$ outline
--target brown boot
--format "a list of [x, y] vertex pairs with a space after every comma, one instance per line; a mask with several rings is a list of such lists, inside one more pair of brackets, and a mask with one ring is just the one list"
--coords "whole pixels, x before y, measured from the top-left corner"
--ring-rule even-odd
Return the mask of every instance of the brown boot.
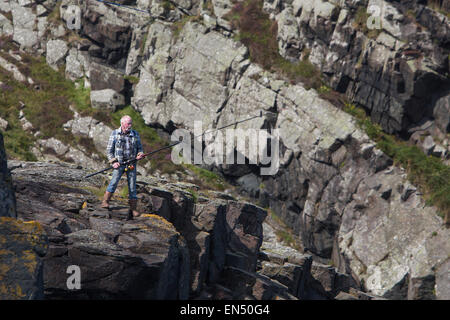
[[140, 215], [140, 214], [137, 210], [137, 199], [129, 199], [130, 211], [133, 217], [139, 217]]
[[103, 200], [100, 207], [103, 208], [110, 210], [109, 209], [109, 202], [111, 198], [113, 193], [106, 191], [104, 195]]

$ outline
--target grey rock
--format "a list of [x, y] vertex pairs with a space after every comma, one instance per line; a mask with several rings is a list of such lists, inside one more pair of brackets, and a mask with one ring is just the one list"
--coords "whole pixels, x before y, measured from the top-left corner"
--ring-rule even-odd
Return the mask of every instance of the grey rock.
[[3, 131], [7, 130], [9, 124], [8, 121], [2, 118], [0, 118], [0, 129], [4, 130]]
[[445, 133], [450, 131], [450, 95], [446, 95], [438, 100], [434, 109], [433, 112], [437, 126]]
[[114, 112], [119, 108], [125, 106], [125, 100], [124, 96], [111, 89], [105, 89], [101, 90], [93, 90], [90, 95], [91, 99], [91, 104], [93, 108], [100, 109], [105, 109]]
[[69, 49], [65, 41], [61, 40], [57, 39], [59, 40], [51, 40], [47, 42], [47, 53], [46, 58], [47, 62], [53, 69], [57, 70], [58, 66], [65, 62], [65, 59]]
[[2, 57], [0, 57], [0, 67], [12, 73], [15, 80], [22, 82], [24, 82], [26, 81], [26, 77], [22, 74], [17, 66], [9, 62], [5, 59]]
[[31, 48], [38, 44], [38, 36], [35, 30], [35, 22], [36, 16], [33, 12], [31, 8], [24, 7], [19, 4], [15, 2], [11, 2], [11, 10], [13, 18], [13, 28], [14, 26], [13, 40], [20, 44], [23, 48]]
[[16, 202], [15, 193], [13, 188], [11, 176], [10, 171], [8, 168], [7, 159], [7, 155], [4, 146], [3, 135], [0, 131], [0, 189], [2, 200], [0, 207], [0, 217], [10, 217], [14, 218], [17, 217], [16, 208]]
[[12, 36], [13, 34], [13, 27], [12, 22], [7, 19], [4, 15], [0, 14], [0, 35], [8, 36]]

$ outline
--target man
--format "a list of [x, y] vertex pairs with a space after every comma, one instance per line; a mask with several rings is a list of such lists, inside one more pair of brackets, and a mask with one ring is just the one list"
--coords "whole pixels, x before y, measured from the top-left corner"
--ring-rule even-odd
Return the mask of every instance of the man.
[[131, 169], [121, 164], [129, 160], [137, 159], [138, 160], [144, 158], [143, 150], [140, 137], [137, 131], [131, 129], [132, 124], [132, 120], [130, 116], [126, 115], [120, 119], [121, 127], [112, 131], [107, 146], [107, 158], [114, 168], [112, 178], [105, 192], [101, 207], [109, 209], [109, 202], [118, 185], [120, 179], [123, 173], [126, 172], [128, 185], [130, 210], [133, 217], [137, 217], [141, 214], [137, 210], [136, 177], [136, 162], [132, 164], [135, 167]]

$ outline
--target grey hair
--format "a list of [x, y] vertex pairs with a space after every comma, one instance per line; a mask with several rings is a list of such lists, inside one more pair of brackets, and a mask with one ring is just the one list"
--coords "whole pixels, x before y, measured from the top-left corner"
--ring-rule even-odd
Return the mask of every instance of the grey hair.
[[124, 121], [130, 119], [128, 120], [132, 120], [130, 116], [128, 115], [124, 115], [120, 120], [121, 125]]

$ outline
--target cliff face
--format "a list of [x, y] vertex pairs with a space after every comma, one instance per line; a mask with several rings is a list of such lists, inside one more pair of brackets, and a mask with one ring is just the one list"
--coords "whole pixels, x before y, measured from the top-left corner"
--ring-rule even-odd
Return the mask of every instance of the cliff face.
[[[39, 283], [34, 284], [38, 294], [24, 296], [9, 292], [1, 292], [6, 299], [185, 299], [190, 298], [213, 299], [265, 299], [332, 298], [342, 291], [354, 290], [369, 299], [373, 296], [363, 294], [349, 276], [338, 272], [333, 268], [312, 262], [311, 256], [281, 245], [269, 234], [263, 238], [263, 222], [266, 216], [266, 211], [254, 205], [236, 200], [224, 193], [199, 191], [196, 185], [184, 183], [172, 184], [163, 180], [140, 177], [138, 185], [139, 210], [145, 214], [133, 220], [127, 220], [128, 210], [125, 199], [115, 194], [110, 211], [98, 208], [100, 199], [93, 193], [105, 183], [107, 176], [98, 176], [90, 180], [84, 180], [85, 171], [76, 166], [63, 163], [50, 163], [9, 161], [17, 194], [17, 212], [19, 220], [2, 221], [1, 228], [8, 230], [10, 224], [29, 225], [39, 229], [23, 233], [20, 237], [32, 237], [39, 251]], [[9, 232], [2, 232], [4, 238], [2, 244], [14, 249], [17, 256], [22, 256], [22, 247]], [[12, 274], [6, 272], [2, 284], [22, 286]], [[9, 269], [20, 270], [21, 261], [10, 260]], [[78, 270], [78, 287], [74, 275], [72, 267]]]
[[[269, 207], [294, 229], [306, 251], [322, 263], [332, 260], [336, 268], [328, 269], [305, 256], [289, 261], [271, 256], [259, 267], [257, 258], [263, 238], [262, 221], [266, 213], [257, 206], [209, 196], [196, 204], [181, 186], [140, 185], [142, 201], [153, 205], [144, 210], [164, 217], [148, 216], [142, 221], [128, 222], [122, 221], [119, 207], [116, 217], [94, 209], [95, 201], [79, 180], [82, 174], [78, 169], [46, 164], [13, 164], [17, 186], [19, 216], [41, 222], [50, 235], [50, 253], [45, 258], [55, 271], [81, 260], [92, 261], [81, 267], [82, 274], [94, 265], [92, 284], [79, 297], [93, 296], [99, 287], [101, 297], [187, 298], [188, 292], [216, 298], [231, 292], [203, 287], [205, 283], [231, 288], [241, 278], [239, 296], [301, 298], [335, 297], [339, 291], [349, 291], [352, 286], [389, 299], [449, 299], [449, 233], [435, 207], [427, 206], [418, 188], [407, 181], [405, 171], [394, 164], [358, 126], [352, 117], [320, 97], [318, 93], [266, 71], [250, 61], [247, 47], [233, 39], [234, 31], [224, 16], [233, 5], [228, 1], [196, 2], [127, 1], [128, 5], [151, 14], [90, 1], [63, 0], [60, 6], [53, 2], [0, 1], [0, 33], [11, 37], [25, 49], [43, 53], [51, 67], [65, 66], [65, 75], [72, 80], [83, 80], [91, 89], [92, 105], [112, 111], [127, 103], [140, 113], [146, 124], [171, 132], [178, 127], [193, 129], [194, 121], [202, 120], [204, 129], [217, 127], [263, 112], [265, 116], [240, 124], [236, 128], [278, 129], [280, 137], [280, 168], [275, 176], [260, 176], [259, 165], [209, 165], [240, 187], [242, 192], [259, 200], [263, 206]], [[370, 117], [388, 132], [410, 137], [426, 151], [445, 159], [449, 154], [448, 62], [449, 22], [447, 17], [415, 1], [346, 1], [264, 1], [264, 8], [278, 24], [278, 42], [280, 55], [294, 61], [306, 55], [322, 72], [331, 88], [343, 93], [369, 111]], [[104, 153], [104, 144], [111, 129], [93, 118], [76, 116], [64, 126], [74, 134], [91, 138], [99, 153]], [[52, 148], [79, 163], [94, 168], [103, 167], [96, 160], [76, 157], [77, 152], [54, 141], [38, 141], [40, 147]], [[59, 272], [48, 271], [44, 277], [49, 297], [68, 296]], [[368, 30], [364, 23], [368, 17], [365, 7], [377, 4], [381, 9], [381, 29]], [[79, 7], [81, 20], [79, 31], [67, 31], [73, 4]], [[138, 285], [153, 270], [162, 271], [153, 288], [143, 288]], [[104, 280], [110, 277], [117, 287], [108, 287]], [[96, 179], [90, 187], [99, 188], [104, 182]], [[155, 246], [155, 237], [162, 237], [162, 245]], [[53, 208], [50, 216], [45, 209], [49, 202]], [[134, 77], [139, 81], [125, 81], [123, 76]], [[132, 272], [136, 276], [124, 285]], [[50, 155], [36, 153], [44, 160]], [[31, 182], [36, 173], [40, 179]], [[334, 284], [325, 289], [328, 280]], [[68, 186], [55, 189], [55, 184]]]
[[[280, 52], [284, 57], [294, 60], [308, 52], [309, 60], [321, 70], [328, 84], [337, 91], [344, 93], [353, 101], [366, 109], [374, 122], [379, 123], [386, 132], [395, 133], [410, 138], [429, 154], [433, 153], [445, 159], [448, 153], [449, 111], [449, 57], [450, 21], [446, 15], [431, 9], [421, 1], [342, 1], [332, 2], [299, 0], [294, 2], [276, 1], [264, 1], [264, 7], [278, 23], [278, 41]], [[427, 135], [430, 144], [422, 143]]]
[[[448, 46], [450, 35], [450, 25], [448, 17], [424, 5], [422, 1], [408, 1], [400, 3], [396, 1], [341, 1], [333, 2], [297, 0], [289, 3], [284, 1], [264, 3], [266, 9], [274, 15], [279, 27], [278, 39], [281, 54], [291, 59], [298, 59], [306, 47], [310, 52], [310, 61], [319, 67], [326, 76], [331, 87], [346, 94], [369, 111], [373, 120], [381, 125], [388, 132], [404, 132], [423, 123], [425, 119], [436, 119], [437, 128], [445, 134], [448, 132], [448, 108], [443, 114], [443, 106], [439, 99], [448, 100], [449, 75]], [[366, 13], [365, 8], [372, 8], [370, 13]]]

